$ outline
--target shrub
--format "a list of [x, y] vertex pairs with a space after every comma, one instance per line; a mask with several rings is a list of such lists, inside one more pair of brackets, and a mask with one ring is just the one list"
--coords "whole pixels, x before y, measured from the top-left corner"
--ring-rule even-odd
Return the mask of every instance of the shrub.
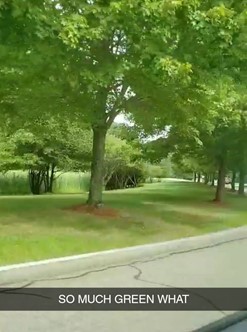
[[120, 167], [114, 172], [113, 173], [106, 185], [106, 190], [113, 190], [118, 189], [133, 188], [137, 187], [140, 183], [144, 181], [144, 175], [143, 171], [141, 167], [136, 165], [132, 165], [134, 166], [128, 166]]

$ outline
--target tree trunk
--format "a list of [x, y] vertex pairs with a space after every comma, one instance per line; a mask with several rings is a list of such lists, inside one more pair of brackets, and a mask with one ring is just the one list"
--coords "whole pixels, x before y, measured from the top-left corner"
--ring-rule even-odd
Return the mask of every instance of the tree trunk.
[[201, 181], [201, 173], [199, 171], [197, 181], [199, 184]]
[[48, 192], [49, 184], [49, 164], [46, 168], [45, 172], [44, 181], [44, 192], [46, 193]]
[[36, 195], [40, 195], [41, 191], [41, 188], [44, 183], [45, 173], [45, 171], [43, 170], [29, 170], [29, 179], [30, 189], [32, 193], [32, 194]]
[[114, 173], [114, 171], [110, 171], [110, 172], [107, 173], [109, 174], [104, 174], [104, 177], [103, 182], [105, 187], [107, 187], [108, 182], [110, 181]]
[[235, 186], [236, 178], [236, 173], [234, 170], [232, 173], [231, 185], [231, 189], [234, 193], [236, 190]]
[[207, 185], [209, 181], [209, 177], [208, 174], [205, 174], [204, 177], [204, 183]]
[[99, 207], [102, 205], [103, 182], [104, 180], [104, 163], [105, 147], [106, 135], [107, 131], [106, 127], [93, 127], [93, 150], [91, 168], [91, 174], [89, 194], [87, 204], [92, 206]]
[[225, 168], [225, 164], [223, 159], [221, 159], [219, 163], [218, 179], [217, 184], [216, 195], [214, 201], [217, 202], [222, 202], [224, 194], [225, 188], [225, 172], [226, 174]]
[[215, 173], [212, 174], [211, 182], [211, 186], [214, 187], [215, 185]]
[[243, 196], [245, 193], [245, 173], [243, 169], [241, 169], [239, 173], [239, 185], [238, 194]]
[[196, 172], [194, 172], [193, 175], [193, 181], [196, 182], [197, 176]]
[[55, 171], [56, 165], [53, 163], [51, 166], [51, 171], [49, 176], [49, 180], [48, 191], [49, 193], [53, 193], [53, 186], [55, 178]]

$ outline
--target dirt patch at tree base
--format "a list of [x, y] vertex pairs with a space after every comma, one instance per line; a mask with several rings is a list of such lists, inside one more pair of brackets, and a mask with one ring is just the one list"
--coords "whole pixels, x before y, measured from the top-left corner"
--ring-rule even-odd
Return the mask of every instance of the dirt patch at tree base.
[[229, 204], [225, 202], [219, 201], [214, 199], [211, 201], [209, 202], [214, 204], [213, 205], [217, 207], [217, 206], [220, 207], [225, 208], [229, 207]]
[[105, 218], [105, 217], [110, 218], [117, 218], [121, 217], [121, 215], [119, 211], [115, 209], [103, 207], [95, 207], [83, 204], [81, 205], [74, 206], [72, 207], [66, 208], [66, 210], [84, 214], [94, 215], [95, 216]]

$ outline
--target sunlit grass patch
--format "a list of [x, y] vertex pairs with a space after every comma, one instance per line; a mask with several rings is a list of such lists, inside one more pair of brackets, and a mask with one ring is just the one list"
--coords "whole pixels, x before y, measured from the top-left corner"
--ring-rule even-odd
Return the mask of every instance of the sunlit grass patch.
[[211, 202], [214, 193], [212, 188], [191, 183], [164, 182], [153, 184], [148, 184], [141, 188], [108, 192], [104, 194], [106, 208], [110, 208], [119, 212], [115, 217], [100, 216], [79, 212], [68, 208], [85, 203], [86, 194], [45, 195], [37, 197], [31, 196], [18, 196], [0, 197], [0, 264], [7, 264], [97, 251], [163, 241], [202, 234], [240, 226], [247, 225], [246, 198], [240, 198], [230, 193], [227, 194], [225, 206], [217, 206]]

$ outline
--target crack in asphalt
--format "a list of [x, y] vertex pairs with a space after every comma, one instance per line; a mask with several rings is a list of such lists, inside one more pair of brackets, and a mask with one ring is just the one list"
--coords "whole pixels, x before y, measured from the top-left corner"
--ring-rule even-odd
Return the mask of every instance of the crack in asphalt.
[[[134, 264], [144, 264], [161, 260], [171, 257], [176, 255], [189, 253], [216, 247], [235, 242], [247, 240], [247, 237], [241, 237], [241, 238], [219, 242], [214, 244], [196, 248], [185, 250], [173, 252], [162, 256], [157, 256], [151, 259], [141, 260], [137, 260], [131, 263], [127, 264], [122, 264], [114, 265], [99, 269], [91, 270], [77, 275], [51, 278], [46, 278], [34, 280], [27, 283], [19, 287], [13, 288], [7, 288], [3, 290], [0, 290], [0, 293], [3, 293], [16, 291], [20, 291], [38, 282], [52, 281], [69, 280], [77, 279], [82, 278], [90, 274], [104, 272], [109, 270], [118, 268], [123, 267], [129, 267], [136, 270], [138, 273], [134, 275], [134, 279], [138, 281], [160, 286], [165, 287], [178, 289], [189, 292], [203, 299], [213, 306], [216, 310], [221, 312], [223, 315], [227, 315], [223, 311], [214, 304], [211, 300], [196, 292], [191, 292], [193, 291], [186, 289], [188, 288], [183, 288], [171, 285], [144, 279], [141, 278], [143, 271]], [[42, 297], [42, 295], [34, 294], [30, 293], [24, 295], [29, 295]], [[23, 294], [22, 292], [17, 294]]]
[[[2, 293], [12, 295], [23, 295], [37, 297], [47, 299], [52, 299], [52, 297], [49, 297], [41, 294], [33, 293], [19, 292], [18, 290], [20, 290], [29, 289], [25, 287], [21, 287], [23, 288], [19, 288], [9, 289], [1, 290], [0, 293]], [[17, 289], [17, 292], [14, 291], [16, 291]]]
[[191, 289], [180, 287], [175, 286], [173, 285], [156, 282], [141, 278], [141, 276], [143, 273], [143, 271], [139, 268], [133, 265], [131, 267], [135, 269], [138, 272], [134, 277], [135, 280], [143, 282], [149, 284], [160, 286], [168, 288], [172, 288], [188, 292], [189, 293], [193, 294], [198, 297], [204, 300], [210, 304], [213, 308], [220, 312], [225, 316], [226, 316], [225, 312], [216, 305], [215, 305], [213, 301], [197, 292], [193, 291], [191, 291]]
[[[171, 252], [165, 255], [159, 256], [155, 256], [157, 257], [141, 260], [137, 260], [127, 264], [128, 263], [113, 265], [98, 269], [90, 270], [77, 275], [58, 277], [47, 278], [37, 279], [29, 282], [20, 287], [16, 288], [17, 289], [25, 288], [34, 284], [34, 283], [47, 281], [66, 280], [81, 278], [90, 274], [93, 273], [103, 272], [108, 270], [117, 268], [121, 267], [125, 267], [132, 266], [139, 263], [143, 264], [156, 261], [161, 260], [177, 255], [189, 253], [216, 247], [235, 242], [247, 240], [247, 236], [236, 239], [219, 242], [211, 245], [180, 251]], [[7, 283], [0, 285], [1, 286], [7, 285], [5, 284]]]

